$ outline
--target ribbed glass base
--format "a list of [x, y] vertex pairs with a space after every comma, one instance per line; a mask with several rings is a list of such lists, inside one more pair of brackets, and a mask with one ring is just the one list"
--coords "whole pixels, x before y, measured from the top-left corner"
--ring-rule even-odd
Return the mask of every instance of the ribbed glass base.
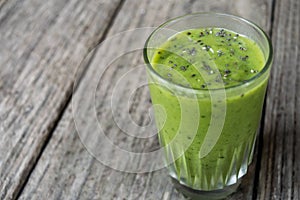
[[223, 189], [213, 190], [208, 190], [210, 191], [204, 190], [197, 190], [193, 189], [181, 184], [180, 183], [178, 180], [172, 177], [171, 178], [173, 183], [176, 189], [180, 192], [187, 198], [193, 200], [213, 200], [224, 199], [236, 191], [239, 186], [241, 182], [241, 179], [238, 180], [238, 182], [232, 185], [224, 187]]
[[[247, 173], [248, 167], [252, 160], [253, 155], [254, 143], [254, 139], [252, 139], [240, 144], [239, 146], [229, 146], [220, 153], [219, 153], [218, 149], [212, 151], [210, 155], [205, 158], [201, 159], [197, 157], [198, 155], [192, 152], [188, 149], [182, 156], [169, 166], [169, 173], [171, 177], [179, 181], [179, 183], [195, 190], [206, 191], [216, 191], [235, 184]], [[166, 148], [168, 155], [173, 155], [176, 150], [175, 148]]]

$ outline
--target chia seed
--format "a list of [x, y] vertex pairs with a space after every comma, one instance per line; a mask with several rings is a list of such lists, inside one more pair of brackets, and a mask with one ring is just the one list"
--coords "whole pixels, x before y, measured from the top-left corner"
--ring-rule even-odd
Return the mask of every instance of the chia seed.
[[208, 45], [203, 45], [205, 46], [201, 48], [204, 50], [209, 51], [211, 47]]
[[224, 74], [230, 74], [232, 72], [228, 69], [227, 68], [224, 72], [226, 73]]
[[196, 54], [196, 49], [193, 47], [190, 51], [188, 48], [188, 53], [193, 56]]
[[224, 53], [220, 50], [217, 51], [219, 57], [223, 55]]
[[187, 69], [187, 67], [186, 66], [182, 66], [179, 68], [183, 71], [186, 71]]
[[245, 61], [250, 57], [246, 55], [247, 56], [241, 57], [240, 58], [241, 60]]
[[235, 41], [239, 36], [239, 34], [236, 34], [234, 37]]

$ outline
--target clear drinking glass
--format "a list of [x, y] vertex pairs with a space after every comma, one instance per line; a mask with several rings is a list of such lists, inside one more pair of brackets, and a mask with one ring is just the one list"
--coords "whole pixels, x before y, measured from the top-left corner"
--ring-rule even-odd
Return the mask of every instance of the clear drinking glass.
[[[271, 43], [264, 31], [254, 24], [242, 18], [226, 14], [212, 13], [196, 13], [173, 19], [161, 25], [151, 34], [146, 42], [144, 52], [144, 58], [147, 65], [147, 72], [151, 97], [154, 105], [154, 111], [160, 144], [165, 150], [165, 161], [168, 166], [170, 175], [175, 183], [184, 194], [193, 198], [214, 199], [221, 199], [236, 191], [242, 177], [247, 173], [247, 169], [252, 159], [257, 132], [260, 122], [265, 93], [272, 61], [272, 48]], [[173, 83], [156, 72], [151, 63], [155, 50], [159, 49], [163, 43], [176, 33], [189, 29], [207, 28], [209, 27], [224, 28], [246, 36], [256, 42], [263, 52], [265, 59], [265, 67], [252, 78], [238, 85], [226, 88], [212, 89], [193, 89], [186, 86]]]

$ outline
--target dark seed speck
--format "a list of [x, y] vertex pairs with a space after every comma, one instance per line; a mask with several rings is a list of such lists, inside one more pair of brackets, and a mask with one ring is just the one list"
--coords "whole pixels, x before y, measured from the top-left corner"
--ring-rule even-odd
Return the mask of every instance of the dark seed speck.
[[188, 53], [191, 55], [195, 55], [197, 51], [196, 50], [194, 47], [190, 50], [188, 50]]
[[186, 71], [187, 69], [187, 67], [186, 66], [182, 66], [179, 68], [183, 71]]
[[230, 74], [232, 72], [228, 69], [227, 68], [224, 72], [227, 74]]

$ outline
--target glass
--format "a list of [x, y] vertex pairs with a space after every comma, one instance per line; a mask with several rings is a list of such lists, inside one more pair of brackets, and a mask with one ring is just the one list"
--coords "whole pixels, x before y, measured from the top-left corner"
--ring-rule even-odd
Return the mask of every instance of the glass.
[[[154, 111], [160, 144], [165, 150], [165, 160], [174, 183], [184, 194], [193, 198], [214, 199], [221, 199], [236, 191], [241, 179], [247, 172], [248, 165], [252, 162], [253, 153], [262, 111], [265, 93], [272, 61], [272, 48], [271, 43], [266, 34], [256, 25], [242, 18], [226, 14], [212, 13], [196, 13], [173, 19], [161, 25], [151, 34], [146, 42], [144, 52], [144, 58], [147, 65], [147, 73], [151, 97], [154, 107]], [[190, 29], [205, 28], [209, 27], [224, 28], [246, 36], [256, 42], [263, 52], [265, 59], [265, 65], [262, 70], [249, 80], [237, 85], [225, 88], [213, 89], [195, 89], [174, 83], [163, 77], [155, 71], [151, 62], [155, 51], [172, 36], [179, 32]]]

